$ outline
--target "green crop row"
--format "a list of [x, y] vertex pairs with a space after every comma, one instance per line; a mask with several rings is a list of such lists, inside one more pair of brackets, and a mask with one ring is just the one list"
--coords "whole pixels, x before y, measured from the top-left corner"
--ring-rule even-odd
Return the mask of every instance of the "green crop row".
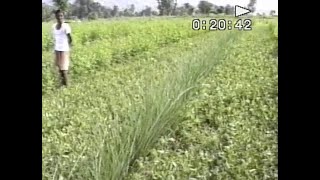
[[[71, 72], [74, 77], [79, 78], [87, 74], [89, 74], [99, 69], [108, 69], [112, 64], [116, 64], [128, 62], [134, 56], [147, 52], [149, 54], [157, 50], [157, 48], [165, 46], [172, 43], [177, 43], [182, 40], [190, 38], [204, 33], [207, 31], [194, 31], [189, 27], [184, 27], [184, 24], [176, 24], [172, 22], [167, 22], [165, 21], [158, 24], [159, 27], [152, 26], [146, 22], [144, 26], [142, 21], [139, 26], [143, 27], [139, 33], [126, 36], [110, 37], [109, 38], [91, 42], [84, 45], [75, 43], [71, 52], [72, 70]], [[55, 87], [56, 77], [53, 67], [53, 59], [54, 57], [52, 52], [44, 52], [42, 56], [43, 61], [42, 65], [43, 71], [42, 85], [44, 93]], [[99, 25], [107, 31], [109, 30], [108, 26], [104, 25]], [[123, 31], [120, 27], [117, 31]], [[84, 24], [82, 28], [87, 28]], [[150, 23], [154, 23], [152, 20]]]
[[[96, 40], [111, 40], [119, 38], [123, 38], [133, 36], [144, 36], [152, 34], [157, 37], [161, 39], [160, 33], [162, 35], [166, 33], [172, 34], [172, 32], [175, 32], [173, 38], [177, 38], [186, 34], [194, 35], [200, 33], [191, 29], [191, 19], [177, 19], [173, 20], [161, 20], [157, 21], [149, 20], [143, 20], [121, 21], [101, 21], [78, 23], [70, 23], [72, 30], [73, 37], [75, 46], [80, 45], [86, 44]], [[47, 23], [43, 25], [42, 40], [42, 47], [43, 51], [49, 50], [53, 49], [53, 40], [50, 25]]]

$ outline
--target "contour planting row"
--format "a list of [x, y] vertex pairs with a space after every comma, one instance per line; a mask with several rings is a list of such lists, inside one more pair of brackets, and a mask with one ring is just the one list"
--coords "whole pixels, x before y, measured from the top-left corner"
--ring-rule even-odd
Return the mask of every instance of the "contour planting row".
[[161, 137], [155, 148], [149, 151], [149, 156], [139, 158], [134, 169], [127, 179], [132, 180], [161, 179], [244, 179], [248, 180], [267, 179], [277, 179], [277, 128], [278, 78], [277, 65], [272, 54], [277, 43], [270, 34], [272, 31], [268, 30], [268, 26], [258, 26], [254, 31], [245, 33], [239, 42], [228, 47], [234, 49], [223, 62], [216, 67], [215, 72], [202, 83], [204, 84], [198, 92], [199, 96], [188, 103], [188, 107], [183, 115], [185, 122], [181, 123], [171, 135]]
[[[204, 31], [194, 31], [187, 27], [179, 26], [171, 26], [171, 23], [164, 21], [161, 27], [167, 27], [158, 29], [157, 27], [151, 27], [145, 26], [144, 30], [138, 35], [123, 36], [95, 41], [85, 45], [75, 45], [72, 50], [71, 54], [72, 68], [72, 74], [75, 78], [79, 78], [83, 76], [99, 69], [106, 69], [113, 64], [125, 63], [135, 56], [145, 52], [151, 53], [155, 51], [160, 47], [173, 43], [177, 43], [182, 40], [193, 37], [196, 35], [200, 35], [204, 33]], [[45, 52], [41, 55], [43, 60], [42, 65], [43, 72], [42, 85], [44, 94], [48, 90], [52, 89], [55, 85], [56, 75], [53, 70], [53, 64], [52, 62], [54, 57], [52, 52]], [[104, 29], [109, 29], [105, 25]]]
[[116, 67], [108, 73], [100, 72], [84, 78], [83, 82], [62, 91], [46, 96], [43, 101], [43, 179], [48, 179], [64, 177], [69, 179], [103, 179], [118, 180], [123, 178], [127, 173], [131, 163], [150, 148], [160, 135], [166, 132], [171, 125], [180, 122], [176, 118], [187, 98], [186, 90], [196, 85], [197, 80], [209, 73], [219, 60], [223, 60], [225, 51], [229, 44], [234, 43], [233, 38], [238, 37], [221, 32], [218, 37], [209, 34], [198, 37], [188, 42], [197, 44], [198, 48], [188, 51], [181, 51], [180, 47], [163, 48], [156, 52], [152, 58], [144, 59], [129, 66], [121, 65]]
[[[185, 53], [191, 54], [196, 53], [204, 46], [206, 39], [214, 40], [215, 36], [212, 34], [206, 34], [206, 35], [184, 40], [178, 44], [172, 44], [166, 47], [161, 48], [151, 54], [146, 53], [138, 56], [136, 61], [131, 62], [127, 64], [122, 64], [109, 69], [108, 72], [104, 71], [92, 71], [92, 73], [85, 76], [82, 76], [78, 83], [74, 84], [69, 88], [62, 91], [49, 92], [42, 98], [45, 103], [49, 99], [57, 97], [65, 98], [65, 93], [76, 91], [84, 90], [81, 96], [76, 95], [74, 100], [80, 99], [81, 101], [87, 98], [90, 93], [101, 94], [105, 96], [107, 92], [114, 99], [118, 97], [119, 89], [126, 88], [131, 91], [135, 90], [136, 85], [140, 87], [144, 84], [140, 80], [148, 81], [145, 79], [154, 80], [160, 79], [167, 69], [172, 69], [179, 59], [179, 62]], [[49, 107], [50, 111], [61, 111], [58, 109], [54, 110]], [[100, 83], [105, 79], [106, 83]], [[145, 86], [151, 86], [151, 84], [145, 84]], [[48, 106], [54, 105], [49, 102]], [[58, 122], [64, 124], [63, 120]], [[106, 92], [105, 92], [106, 88], [110, 89]], [[129, 105], [122, 104], [123, 107]], [[43, 127], [46, 127], [44, 121]], [[75, 108], [79, 105], [75, 104]], [[97, 77], [99, 78], [92, 78]]]
[[[103, 20], [91, 22], [75, 23], [77, 22], [70, 23], [72, 30], [73, 37], [75, 46], [81, 45], [97, 40], [111, 40], [117, 38], [124, 38], [130, 36], [145, 36], [150, 34], [159, 35], [157, 32], [161, 32], [161, 34], [169, 33], [172, 37], [174, 39], [185, 36], [185, 32], [191, 36], [200, 33], [192, 30], [190, 25], [191, 19], [175, 19], [173, 20], [142, 20], [120, 21], [103, 21]], [[43, 24], [42, 41], [42, 47], [43, 51], [51, 50], [53, 46], [53, 42], [50, 25], [47, 23]], [[179, 34], [180, 31], [183, 34]]]

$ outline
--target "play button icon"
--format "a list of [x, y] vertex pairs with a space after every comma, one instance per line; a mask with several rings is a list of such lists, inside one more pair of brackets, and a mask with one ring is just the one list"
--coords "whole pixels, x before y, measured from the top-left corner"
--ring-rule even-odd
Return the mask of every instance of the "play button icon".
[[235, 17], [238, 17], [246, 14], [251, 13], [251, 10], [248, 9], [237, 5], [235, 7]]

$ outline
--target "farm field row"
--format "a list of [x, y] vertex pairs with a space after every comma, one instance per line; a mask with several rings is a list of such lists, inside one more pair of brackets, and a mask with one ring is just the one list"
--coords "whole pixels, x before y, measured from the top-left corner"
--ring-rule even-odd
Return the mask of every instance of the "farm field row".
[[[140, 34], [133, 34], [126, 36], [113, 37], [108, 35], [109, 27], [102, 24], [92, 26], [92, 31], [102, 36], [108, 36], [108, 38], [104, 38], [83, 44], [77, 44], [76, 41], [71, 55], [72, 61], [72, 74], [75, 77], [80, 78], [89, 74], [98, 69], [106, 69], [115, 64], [129, 63], [135, 56], [149, 56], [160, 48], [174, 43], [178, 43], [183, 40], [198, 36], [206, 33], [206, 31], [194, 31], [189, 27], [186, 26], [187, 19], [178, 23], [165, 21], [157, 24], [159, 25], [151, 26], [155, 22], [151, 21], [145, 23], [129, 22], [137, 25], [137, 29], [141, 28]], [[43, 82], [42, 89], [44, 94], [55, 88], [55, 83], [56, 75], [53, 70], [52, 65], [53, 54], [52, 51], [43, 51], [42, 57], [43, 61], [42, 65], [43, 71]], [[126, 27], [124, 22], [118, 22], [120, 25], [113, 27], [115, 32], [123, 31], [123, 27]], [[86, 30], [80, 30], [74, 32], [86, 32]], [[84, 35], [77, 35], [80, 37], [84, 37]], [[137, 33], [140, 31], [130, 31], [133, 32]], [[88, 26], [83, 25], [84, 29]], [[184, 41], [179, 44], [183, 45]], [[106, 32], [103, 32], [103, 27]]]
[[[147, 37], [148, 41], [155, 41], [159, 43], [167, 43], [162, 41], [170, 38], [173, 40], [196, 35], [200, 33], [204, 33], [206, 31], [193, 31], [191, 27], [191, 23], [192, 19], [186, 18], [188, 19], [161, 20], [156, 21], [152, 20], [142, 20], [120, 21], [100, 21], [77, 23], [71, 23], [73, 37], [75, 46], [87, 44], [93, 41], [100, 40], [107, 40], [114, 41], [115, 39], [136, 38]], [[43, 23], [42, 28], [42, 47], [43, 51], [47, 51], [52, 49], [53, 41], [52, 37], [51, 30], [52, 23]]]

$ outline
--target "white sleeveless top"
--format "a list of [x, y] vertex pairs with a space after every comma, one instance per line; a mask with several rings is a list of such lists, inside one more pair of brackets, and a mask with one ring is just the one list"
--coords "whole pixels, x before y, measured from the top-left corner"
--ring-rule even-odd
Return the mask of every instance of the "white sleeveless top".
[[62, 23], [61, 27], [58, 31], [56, 28], [57, 23], [52, 26], [53, 30], [54, 42], [54, 49], [57, 51], [70, 51], [70, 47], [69, 46], [67, 34], [71, 33], [71, 29], [68, 23]]

